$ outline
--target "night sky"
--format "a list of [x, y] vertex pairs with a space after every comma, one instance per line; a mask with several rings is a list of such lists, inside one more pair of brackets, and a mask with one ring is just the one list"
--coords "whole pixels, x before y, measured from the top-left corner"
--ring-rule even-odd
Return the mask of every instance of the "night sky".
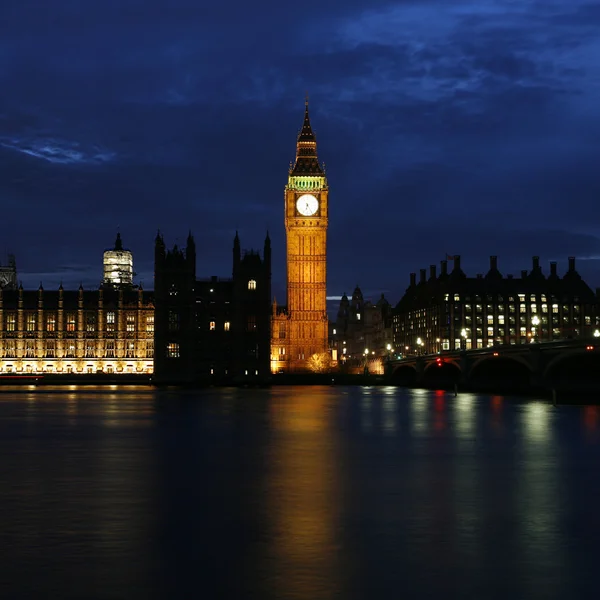
[[98, 286], [102, 276], [102, 251], [113, 244], [117, 229], [134, 254], [135, 268], [146, 289], [152, 287], [153, 241], [159, 227], [169, 245], [184, 242], [190, 227], [198, 246], [198, 276], [231, 276], [231, 243], [238, 228], [243, 248], [261, 248], [267, 228], [274, 244], [273, 293], [283, 300], [285, 285], [283, 191], [308, 92], [320, 158], [326, 165], [330, 191], [328, 295], [349, 294], [357, 283], [374, 299], [383, 291], [395, 304], [408, 284], [409, 272], [437, 263], [447, 254], [461, 254], [466, 273], [487, 272], [490, 253], [498, 255], [500, 272], [517, 274], [539, 254], [547, 274], [549, 261], [557, 260], [562, 274], [569, 254], [578, 257], [578, 269], [594, 288], [600, 281], [600, 4], [581, 0], [321, 0], [317, 2], [160, 0], [2, 0], [0, 8], [0, 261], [13, 251], [24, 286]]

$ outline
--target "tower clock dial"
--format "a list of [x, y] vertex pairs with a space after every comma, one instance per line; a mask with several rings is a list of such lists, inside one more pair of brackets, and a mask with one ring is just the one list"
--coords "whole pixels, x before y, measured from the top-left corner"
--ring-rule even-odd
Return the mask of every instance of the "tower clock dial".
[[317, 212], [319, 207], [319, 203], [316, 197], [310, 194], [304, 194], [297, 199], [296, 206], [297, 210], [301, 215], [306, 216], [312, 216]]

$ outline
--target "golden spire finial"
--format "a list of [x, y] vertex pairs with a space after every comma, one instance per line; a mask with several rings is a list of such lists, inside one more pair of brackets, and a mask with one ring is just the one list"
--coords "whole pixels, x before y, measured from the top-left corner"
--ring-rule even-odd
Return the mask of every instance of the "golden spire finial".
[[305, 96], [305, 106], [308, 107], [309, 100], [309, 96], [308, 91], [306, 91]]

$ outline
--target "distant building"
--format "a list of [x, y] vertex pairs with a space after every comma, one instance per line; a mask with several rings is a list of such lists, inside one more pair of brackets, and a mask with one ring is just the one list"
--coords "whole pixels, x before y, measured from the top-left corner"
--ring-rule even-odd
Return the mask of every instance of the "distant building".
[[17, 278], [16, 261], [14, 255], [10, 254], [8, 256], [8, 264], [3, 266], [0, 262], [0, 289], [13, 290], [17, 290]]
[[155, 380], [159, 382], [226, 382], [264, 382], [269, 378], [270, 341], [271, 247], [268, 235], [265, 240], [262, 257], [257, 251], [242, 251], [237, 233], [233, 245], [233, 266], [231, 278], [212, 277], [205, 279], [196, 279], [196, 252], [193, 237], [189, 234], [185, 249], [174, 248], [167, 250], [162, 236], [158, 234], [155, 244], [155, 292], [156, 296], [155, 363]]
[[538, 257], [533, 257], [532, 270], [522, 270], [520, 278], [503, 277], [498, 268], [496, 256], [491, 256], [488, 274], [468, 278], [461, 268], [460, 256], [455, 256], [453, 270], [448, 274], [447, 261], [441, 261], [441, 274], [437, 275], [435, 265], [431, 265], [428, 278], [426, 269], [421, 269], [418, 283], [414, 272], [410, 274], [410, 285], [394, 310], [393, 323], [393, 343], [395, 352], [404, 354], [435, 353], [446, 350], [480, 348], [506, 344], [523, 344], [535, 341], [544, 341], [591, 336], [598, 326], [599, 304], [597, 296], [576, 271], [574, 257], [569, 258], [568, 271], [560, 278], [555, 261], [550, 263], [550, 274], [546, 277], [542, 271]]
[[57, 373], [90, 374], [94, 373], [125, 374], [148, 374], [153, 372], [154, 340], [154, 313], [153, 294], [138, 290], [116, 290], [109, 288], [67, 291], [60, 286], [58, 290], [46, 291], [41, 285], [37, 291], [12, 290], [0, 289], [0, 373], [28, 374]]
[[103, 259], [104, 273], [103, 285], [108, 285], [116, 287], [132, 286], [133, 282], [133, 256], [131, 252], [123, 247], [120, 233], [118, 233], [115, 244], [114, 249], [105, 251]]
[[344, 294], [341, 299], [336, 320], [331, 332], [331, 341], [341, 365], [358, 367], [371, 362], [370, 371], [383, 369], [383, 362], [390, 356], [393, 339], [392, 332], [392, 307], [382, 294], [378, 301], [374, 303], [369, 300], [365, 301], [360, 289], [357, 285], [351, 298]]

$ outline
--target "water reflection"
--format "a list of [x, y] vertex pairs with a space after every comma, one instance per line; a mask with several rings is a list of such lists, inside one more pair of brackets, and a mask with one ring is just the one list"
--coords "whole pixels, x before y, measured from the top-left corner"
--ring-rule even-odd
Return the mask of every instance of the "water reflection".
[[338, 543], [336, 537], [339, 507], [343, 501], [339, 481], [337, 436], [331, 426], [332, 407], [330, 394], [326, 389], [308, 396], [298, 391], [284, 397], [276, 396], [271, 405], [271, 422], [275, 435], [270, 450], [267, 493], [268, 519], [270, 534], [275, 543], [271, 551], [277, 563], [277, 576], [272, 582], [277, 588], [273, 596], [284, 598], [317, 598], [336, 597], [341, 585], [336, 576], [339, 572], [337, 561]]

